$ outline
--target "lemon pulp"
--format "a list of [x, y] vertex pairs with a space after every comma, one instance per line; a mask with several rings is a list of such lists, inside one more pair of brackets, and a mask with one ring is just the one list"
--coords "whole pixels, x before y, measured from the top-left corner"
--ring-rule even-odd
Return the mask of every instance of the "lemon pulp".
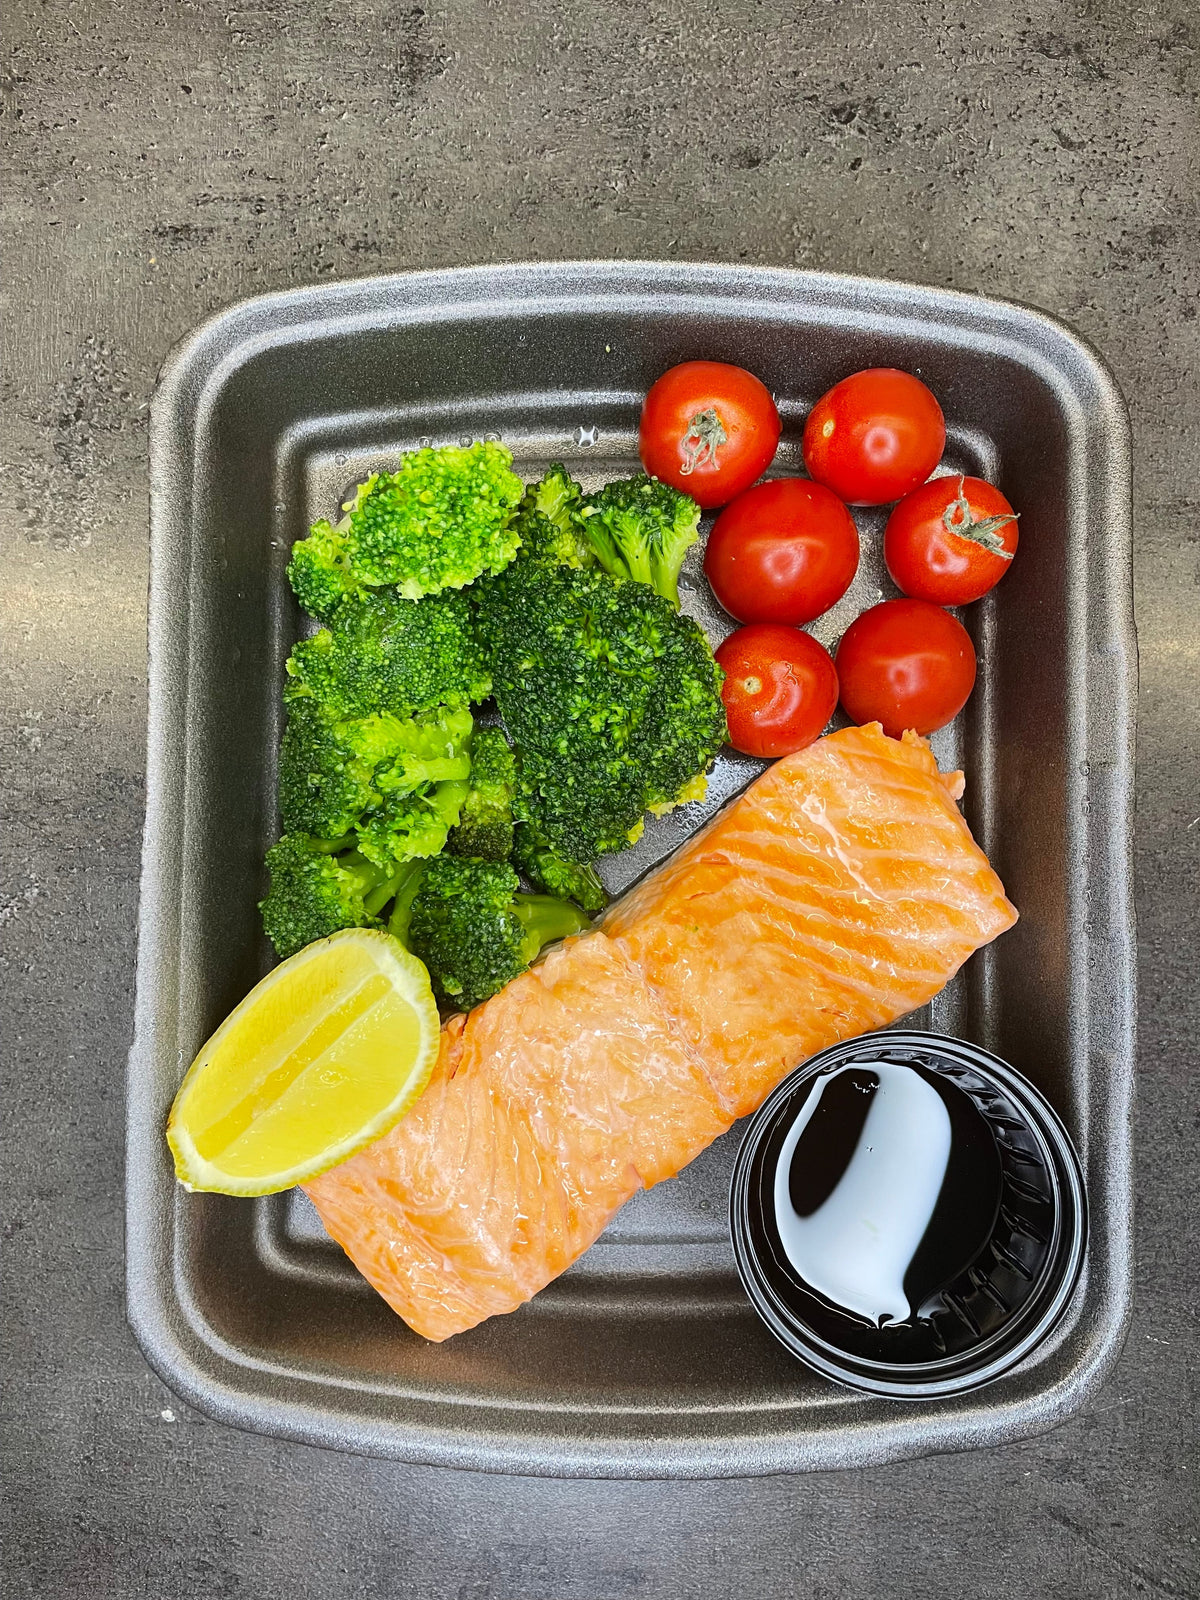
[[428, 1082], [439, 1048], [438, 1016], [425, 967], [393, 938], [379, 931], [350, 929], [309, 946], [280, 965], [249, 993], [200, 1051], [177, 1094], [166, 1130], [179, 1179], [188, 1187], [249, 1196], [275, 1192], [323, 1172], [382, 1135], [413, 1105]]

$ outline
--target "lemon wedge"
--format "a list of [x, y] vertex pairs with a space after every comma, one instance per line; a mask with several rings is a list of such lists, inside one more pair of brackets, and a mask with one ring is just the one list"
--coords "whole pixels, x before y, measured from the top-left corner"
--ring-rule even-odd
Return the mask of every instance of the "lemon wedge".
[[428, 1084], [439, 1050], [439, 1020], [426, 968], [390, 935], [376, 930], [348, 929], [313, 943], [279, 965], [248, 994], [199, 1051], [175, 1098], [166, 1130], [178, 1178], [187, 1188], [254, 1197], [282, 1190], [333, 1167], [384, 1134], [409, 1110]]

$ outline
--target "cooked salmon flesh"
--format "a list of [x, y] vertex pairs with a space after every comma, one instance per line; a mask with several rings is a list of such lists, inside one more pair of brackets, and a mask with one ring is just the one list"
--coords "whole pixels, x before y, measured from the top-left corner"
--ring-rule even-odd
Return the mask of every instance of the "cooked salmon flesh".
[[418, 1333], [437, 1342], [524, 1303], [586, 1251], [629, 1196], [676, 1173], [736, 1120], [754, 1110], [790, 1069], [830, 1044], [889, 1024], [933, 998], [971, 953], [1010, 927], [1018, 915], [958, 811], [962, 775], [941, 773], [923, 739], [891, 740], [874, 724], [833, 734], [776, 763], [667, 862], [610, 910], [597, 930], [568, 940], [488, 1002], [444, 1025], [440, 1061], [425, 1095], [389, 1135], [305, 1186], [328, 1231], [394, 1310]]

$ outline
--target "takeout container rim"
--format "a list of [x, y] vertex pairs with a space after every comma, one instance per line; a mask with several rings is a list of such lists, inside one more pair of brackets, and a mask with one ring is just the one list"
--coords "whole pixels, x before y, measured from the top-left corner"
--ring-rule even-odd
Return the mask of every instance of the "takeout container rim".
[[[1063, 318], [1030, 302], [905, 279], [764, 264], [637, 257], [569, 257], [535, 261], [508, 260], [360, 275], [274, 290], [238, 299], [208, 316], [170, 347], [161, 361], [151, 404], [151, 422], [213, 341], [244, 323], [246, 338], [253, 344], [257, 336], [249, 324], [260, 319], [276, 334], [287, 328], [321, 322], [364, 317], [371, 323], [387, 323], [399, 310], [420, 310], [420, 290], [436, 290], [447, 315], [486, 315], [497, 304], [521, 303], [555, 288], [564, 311], [580, 309], [581, 298], [631, 300], [668, 292], [684, 299], [723, 298], [749, 287], [810, 291], [815, 302], [822, 293], [851, 307], [894, 301], [893, 314], [929, 330], [940, 324], [933, 310], [958, 313], [963, 324], [985, 332], [991, 324], [1000, 335], [1005, 318], [1016, 314], [1027, 327], [1038, 326], [1081, 373], [1084, 369], [1106, 406], [1118, 413], [1129, 432], [1128, 406], [1109, 364], [1099, 348]], [[593, 280], [587, 297], [572, 291], [572, 278]], [[468, 298], [462, 291], [483, 288], [491, 292]], [[914, 302], [924, 302], [924, 312], [913, 310]]]

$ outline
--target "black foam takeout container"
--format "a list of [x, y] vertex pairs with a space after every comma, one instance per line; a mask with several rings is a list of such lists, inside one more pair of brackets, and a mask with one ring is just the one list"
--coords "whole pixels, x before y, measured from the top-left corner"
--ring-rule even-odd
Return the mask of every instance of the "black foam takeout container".
[[[1086, 1402], [1115, 1358], [1128, 1314], [1130, 1285], [1130, 1112], [1134, 1013], [1130, 830], [1135, 654], [1130, 595], [1128, 430], [1122, 402], [1100, 360], [1060, 323], [1026, 308], [910, 286], [762, 268], [611, 262], [433, 271], [295, 291], [244, 303], [202, 327], [168, 358], [153, 409], [148, 787], [135, 1036], [129, 1067], [127, 1289], [129, 1319], [148, 1357], [177, 1394], [224, 1421], [285, 1436], [414, 1461], [537, 1474], [698, 1477], [832, 1468], [1009, 1441], [1051, 1426]], [[586, 1256], [524, 1309], [435, 1347], [412, 1335], [358, 1276], [298, 1193], [249, 1202], [178, 1190], [162, 1131], [173, 1094], [197, 1047], [272, 962], [258, 923], [263, 851], [272, 838], [282, 662], [302, 623], [283, 576], [290, 544], [356, 480], [415, 444], [500, 433], [526, 476], [560, 457], [589, 484], [635, 467], [637, 416], [646, 387], [671, 363], [702, 355], [748, 365], [776, 391], [785, 429], [776, 471], [799, 471], [803, 415], [830, 383], [862, 365], [902, 365], [931, 384], [948, 417], [947, 467], [993, 478], [1022, 512], [1020, 556], [996, 592], [963, 614], [980, 650], [980, 680], [967, 710], [933, 742], [940, 761], [966, 769], [965, 813], [1022, 917], [907, 1026], [956, 1034], [994, 1051], [1036, 1082], [1064, 1120], [1085, 1163], [1091, 1228], [1081, 1290], [1046, 1344], [989, 1388], [912, 1407], [853, 1393], [805, 1370], [762, 1328], [737, 1279], [724, 1214], [738, 1129], [677, 1177], [630, 1203]], [[651, 824], [639, 846], [606, 866], [615, 892], [668, 853], [760, 768], [729, 755], [719, 761], [708, 801]], [[865, 553], [853, 590], [813, 631], [830, 643], [860, 609], [892, 591], [878, 554], [884, 511], [858, 513]], [[684, 603], [717, 638], [733, 626], [708, 599], [694, 550], [685, 573]]]

